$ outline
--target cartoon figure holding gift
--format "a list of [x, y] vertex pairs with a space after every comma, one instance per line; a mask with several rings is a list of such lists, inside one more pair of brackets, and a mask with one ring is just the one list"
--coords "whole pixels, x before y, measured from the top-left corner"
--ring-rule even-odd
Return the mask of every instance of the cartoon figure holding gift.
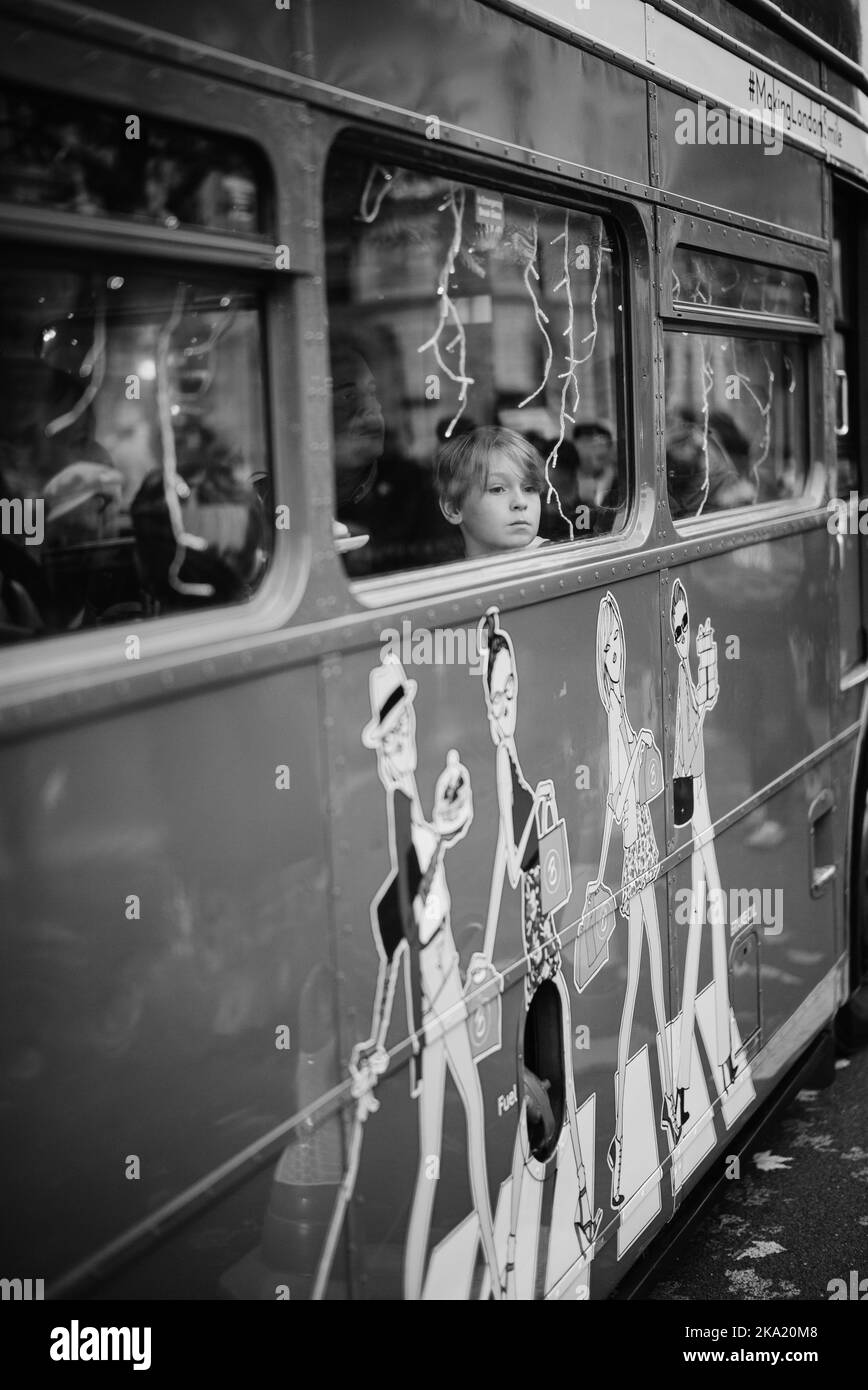
[[625, 689], [625, 635], [620, 610], [613, 596], [607, 592], [599, 606], [596, 636], [596, 670], [598, 690], [608, 720], [609, 780], [599, 872], [587, 888], [586, 907], [597, 900], [603, 885], [613, 822], [621, 826], [624, 845], [621, 912], [628, 921], [628, 980], [618, 1039], [618, 1068], [615, 1080], [616, 1129], [606, 1157], [612, 1173], [611, 1206], [617, 1210], [625, 1201], [621, 1188], [625, 1078], [640, 971], [643, 936], [648, 940], [652, 993], [658, 1034], [663, 1041], [663, 1098], [661, 1125], [674, 1146], [679, 1136], [667, 1039], [662, 951], [654, 887], [660, 863], [648, 802], [662, 790], [662, 762], [651, 732], [644, 728], [636, 735], [627, 716]]
[[354, 1048], [350, 1065], [357, 1104], [356, 1133], [351, 1144], [350, 1173], [354, 1182], [362, 1124], [378, 1106], [373, 1090], [389, 1061], [385, 1046], [399, 971], [403, 964], [409, 1027], [414, 1032], [413, 1091], [419, 1106], [419, 1162], [407, 1236], [404, 1270], [404, 1295], [408, 1300], [421, 1298], [440, 1158], [446, 1073], [448, 1067], [465, 1110], [470, 1188], [494, 1298], [502, 1296], [487, 1179], [483, 1099], [469, 1031], [468, 1012], [450, 920], [450, 899], [443, 862], [447, 849], [465, 837], [473, 818], [470, 778], [453, 749], [436, 785], [431, 823], [424, 818], [415, 776], [417, 760], [414, 702], [417, 687], [397, 660], [389, 659], [373, 670], [370, 677], [371, 719], [362, 732], [363, 743], [377, 753], [379, 777], [386, 791], [391, 872], [372, 905], [371, 918], [380, 959], [370, 1039]]
[[716, 1064], [720, 1070], [723, 1092], [735, 1082], [736, 1066], [731, 1046], [729, 985], [727, 951], [727, 928], [706, 787], [703, 735], [704, 718], [715, 706], [719, 695], [717, 649], [709, 619], [698, 628], [696, 644], [699, 665], [697, 685], [692, 680], [689, 657], [689, 612], [686, 592], [679, 578], [672, 589], [670, 612], [671, 631], [679, 658], [674, 761], [674, 805], [676, 826], [690, 824], [693, 834], [691, 912], [683, 987], [678, 1076], [677, 1107], [679, 1127], [689, 1119], [684, 1100], [690, 1084], [696, 995], [702, 928], [707, 909], [711, 930], [715, 1011]]
[[[490, 962], [496, 935], [504, 877], [520, 895], [523, 942], [527, 965], [525, 980], [525, 1015], [539, 986], [548, 981], [557, 989], [560, 1003], [565, 1091], [563, 1127], [568, 1133], [578, 1178], [579, 1199], [574, 1224], [582, 1253], [587, 1255], [597, 1235], [603, 1212], [591, 1213], [580, 1143], [572, 1061], [572, 1030], [569, 991], [562, 971], [561, 952], [553, 915], [570, 897], [569, 858], [563, 821], [558, 821], [553, 783], [544, 780], [532, 788], [524, 777], [516, 747], [518, 673], [514, 648], [509, 634], [500, 628], [498, 610], [490, 609], [479, 626], [479, 650], [483, 663], [483, 690], [495, 752], [499, 822], [490, 900], [482, 958]], [[544, 1084], [526, 1070], [513, 1159], [510, 1230], [507, 1253], [506, 1296], [515, 1296], [515, 1247], [526, 1158], [523, 1147], [528, 1109], [549, 1108]], [[555, 1162], [559, 1161], [560, 1145], [554, 1147]]]

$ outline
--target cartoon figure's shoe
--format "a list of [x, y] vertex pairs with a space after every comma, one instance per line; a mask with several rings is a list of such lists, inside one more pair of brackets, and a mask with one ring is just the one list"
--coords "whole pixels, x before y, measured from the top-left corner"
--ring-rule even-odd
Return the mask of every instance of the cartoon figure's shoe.
[[678, 1123], [675, 1104], [671, 1095], [665, 1094], [661, 1110], [661, 1128], [668, 1133], [672, 1144], [676, 1146], [680, 1138], [681, 1128]]
[[602, 1221], [602, 1208], [598, 1208], [595, 1214], [591, 1214], [587, 1190], [584, 1185], [580, 1190], [578, 1204], [574, 1220], [574, 1224], [582, 1256], [586, 1255], [594, 1243]]
[[616, 1135], [611, 1142], [607, 1154], [607, 1162], [612, 1174], [612, 1189], [610, 1203], [614, 1210], [620, 1209], [624, 1202], [624, 1197], [620, 1190], [621, 1180], [622, 1152], [622, 1141]]
[[680, 1135], [683, 1131], [686, 1124], [690, 1117], [690, 1113], [685, 1109], [685, 1096], [686, 1088], [678, 1087], [676, 1097], [676, 1110], [675, 1121]]

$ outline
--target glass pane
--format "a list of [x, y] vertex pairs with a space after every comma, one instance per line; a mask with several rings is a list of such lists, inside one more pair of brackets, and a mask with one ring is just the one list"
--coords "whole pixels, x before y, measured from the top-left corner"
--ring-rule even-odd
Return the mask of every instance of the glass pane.
[[0, 272], [0, 356], [3, 360], [0, 459], [3, 534], [0, 538], [0, 638], [7, 641], [123, 621], [128, 623], [184, 608], [237, 601], [248, 597], [262, 577], [271, 547], [258, 305], [251, 293], [225, 281], [191, 284], [139, 273], [91, 274], [19, 263]]
[[[326, 237], [334, 418], [338, 546], [350, 574], [378, 573], [603, 533], [621, 526], [627, 503], [621, 356], [623, 308], [618, 262], [608, 229], [600, 217], [558, 209], [435, 176], [375, 164], [356, 148], [339, 146], [329, 162], [326, 187]], [[529, 526], [490, 530], [479, 509], [503, 507], [507, 525], [511, 500], [531, 513]]]
[[807, 360], [804, 343], [683, 332], [665, 333], [666, 448], [669, 500], [674, 520], [801, 495], [807, 472]]
[[125, 216], [171, 228], [188, 225], [250, 236], [265, 230], [267, 175], [261, 155], [251, 143], [221, 134], [217, 136], [148, 115], [140, 117], [115, 109], [63, 95], [53, 95], [5, 85], [0, 96], [0, 198], [17, 205], [33, 205], [93, 216]]
[[693, 307], [725, 309], [809, 320], [816, 320], [816, 303], [813, 280], [802, 273], [693, 249], [679, 245], [673, 259], [673, 299], [676, 303]]

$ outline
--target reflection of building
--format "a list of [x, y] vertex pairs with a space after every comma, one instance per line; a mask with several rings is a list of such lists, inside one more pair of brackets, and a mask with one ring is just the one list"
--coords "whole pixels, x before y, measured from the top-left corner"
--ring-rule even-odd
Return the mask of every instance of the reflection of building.
[[[458, 405], [458, 387], [439, 371], [433, 351], [418, 352], [436, 329], [441, 301], [436, 291], [455, 227], [447, 181], [402, 171], [394, 172], [373, 221], [358, 218], [368, 168], [356, 153], [333, 155], [327, 186], [330, 322], [332, 334], [349, 334], [368, 350], [389, 432], [409, 458], [427, 462], [436, 446], [436, 423], [451, 419]], [[565, 290], [556, 288], [563, 277], [563, 241], [552, 243], [565, 230], [562, 211], [536, 208], [527, 201], [466, 188], [460, 248], [448, 289], [466, 340], [467, 373], [472, 379], [466, 413], [475, 423], [496, 423], [499, 410], [513, 408], [542, 383], [547, 348], [523, 273], [533, 254], [534, 216], [539, 212], [537, 267], [540, 279], [527, 276], [548, 323], [546, 329], [555, 354], [547, 385], [527, 408], [527, 429], [553, 439], [558, 433], [567, 310]], [[578, 368], [582, 415], [618, 420], [615, 324], [618, 314], [611, 252], [601, 219], [570, 212], [571, 288], [574, 310], [574, 338], [580, 358], [588, 352], [588, 362]], [[441, 349], [445, 361], [457, 372], [456, 326], [451, 318], [442, 332]], [[601, 234], [603, 241], [600, 281], [595, 306], [597, 337], [593, 342], [594, 316], [591, 303]], [[432, 388], [425, 380], [438, 375], [440, 398], [430, 399]]]
[[[678, 466], [686, 432], [696, 434], [696, 467], [706, 471], [703, 457], [707, 415], [708, 462], [711, 484], [707, 509], [772, 500], [795, 489], [798, 478], [805, 477], [807, 441], [804, 354], [799, 343], [668, 331], [664, 336], [667, 428], [667, 449], [671, 493], [675, 485], [671, 474]], [[734, 487], [741, 480], [751, 491]], [[725, 488], [715, 500], [715, 489]]]

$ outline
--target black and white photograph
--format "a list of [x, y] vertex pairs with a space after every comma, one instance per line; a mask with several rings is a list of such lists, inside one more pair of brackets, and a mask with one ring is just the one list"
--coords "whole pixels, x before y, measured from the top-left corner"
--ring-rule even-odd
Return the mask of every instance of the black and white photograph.
[[[859, 1356], [858, 1316], [825, 1305], [868, 1301], [868, 0], [0, 0], [0, 1304], [20, 1365], [49, 1376], [223, 1371], [292, 1344], [322, 1353], [352, 1325], [335, 1309], [327, 1332], [301, 1303], [594, 1301], [574, 1314], [582, 1343], [613, 1350], [628, 1375], [706, 1363], [833, 1366]], [[199, 1361], [183, 1328], [197, 1327], [212, 1349]]]

